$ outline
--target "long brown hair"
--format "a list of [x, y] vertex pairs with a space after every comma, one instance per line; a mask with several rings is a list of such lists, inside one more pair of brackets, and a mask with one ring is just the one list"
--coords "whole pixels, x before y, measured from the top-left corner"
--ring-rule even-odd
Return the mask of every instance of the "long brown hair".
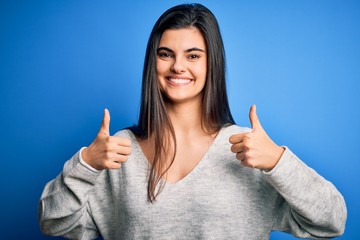
[[[157, 49], [161, 38], [164, 31], [168, 29], [179, 29], [193, 27], [197, 28], [202, 34], [205, 40], [207, 48], [207, 78], [203, 92], [202, 109], [202, 127], [210, 134], [218, 131], [225, 125], [235, 124], [229, 108], [226, 89], [225, 76], [225, 55], [223, 43], [218, 24], [216, 18], [210, 10], [201, 4], [182, 4], [171, 8], [162, 14], [155, 24], [149, 38], [146, 51], [142, 81], [141, 104], [138, 125], [130, 128], [138, 138], [145, 140], [151, 137], [154, 142], [154, 155], [148, 179], [148, 198], [150, 202], [153, 202], [161, 191], [165, 183], [162, 179], [173, 162], [176, 154], [176, 139], [174, 129], [166, 110], [166, 98], [161, 92], [157, 78], [156, 63]], [[169, 146], [174, 146], [171, 150]]]

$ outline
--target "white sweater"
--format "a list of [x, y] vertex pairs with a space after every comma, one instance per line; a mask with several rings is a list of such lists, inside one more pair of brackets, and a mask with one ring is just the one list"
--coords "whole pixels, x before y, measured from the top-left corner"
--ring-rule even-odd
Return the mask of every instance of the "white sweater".
[[343, 234], [347, 214], [344, 199], [334, 186], [302, 162], [287, 148], [275, 168], [269, 172], [242, 167], [230, 149], [229, 136], [249, 130], [234, 125], [222, 129], [200, 163], [185, 178], [174, 184], [168, 182], [153, 204], [147, 200], [147, 181], [149, 164], [131, 131], [127, 130], [120, 131], [115, 135], [131, 139], [132, 143], [132, 153], [126, 163], [118, 170], [93, 171], [80, 163], [79, 152], [66, 162], [62, 173], [46, 185], [39, 203], [39, 220], [42, 231], [49, 235], [60, 235], [73, 239], [92, 239], [100, 235], [105, 239], [240, 239], [252, 240], [269, 239], [270, 231], [277, 230], [289, 232], [298, 237], [313, 238], [333, 237]]

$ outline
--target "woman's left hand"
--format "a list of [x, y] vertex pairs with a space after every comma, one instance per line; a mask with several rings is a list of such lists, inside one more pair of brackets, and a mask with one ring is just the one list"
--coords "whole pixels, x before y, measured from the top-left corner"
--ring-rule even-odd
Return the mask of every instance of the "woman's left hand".
[[256, 107], [254, 104], [250, 109], [249, 117], [252, 128], [251, 132], [244, 133], [232, 135], [229, 140], [232, 145], [231, 150], [234, 153], [236, 153], [236, 158], [242, 162], [240, 163], [244, 166], [266, 170], [270, 170], [274, 168], [280, 159], [284, 151], [284, 148], [279, 146], [273, 142], [262, 127], [256, 113]]

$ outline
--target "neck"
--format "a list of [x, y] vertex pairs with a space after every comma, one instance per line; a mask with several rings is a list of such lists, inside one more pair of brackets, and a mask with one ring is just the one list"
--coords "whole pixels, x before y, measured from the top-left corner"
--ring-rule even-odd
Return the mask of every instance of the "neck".
[[180, 132], [184, 133], [197, 131], [201, 130], [202, 132], [202, 113], [201, 104], [200, 100], [195, 102], [191, 102], [175, 104], [169, 104], [168, 107], [168, 113], [174, 128], [175, 132], [180, 133]]

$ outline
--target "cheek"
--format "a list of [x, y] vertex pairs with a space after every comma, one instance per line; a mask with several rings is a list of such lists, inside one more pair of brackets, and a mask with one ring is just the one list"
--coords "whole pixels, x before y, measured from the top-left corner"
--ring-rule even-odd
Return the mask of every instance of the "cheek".
[[206, 77], [207, 71], [207, 62], [208, 61], [204, 60], [200, 62], [198, 66], [198, 70], [201, 75], [205, 75]]
[[165, 65], [162, 61], [158, 61], [157, 59], [156, 64], [156, 78], [159, 84], [159, 86], [162, 90], [165, 84], [164, 75], [165, 77], [166, 69]]
[[201, 64], [199, 65], [198, 65], [196, 70], [198, 77], [205, 80], [206, 78], [207, 72], [207, 68], [206, 64]]
[[158, 60], [156, 62], [156, 69], [157, 75], [161, 75], [167, 72], [168, 69], [167, 62], [162, 61]]

